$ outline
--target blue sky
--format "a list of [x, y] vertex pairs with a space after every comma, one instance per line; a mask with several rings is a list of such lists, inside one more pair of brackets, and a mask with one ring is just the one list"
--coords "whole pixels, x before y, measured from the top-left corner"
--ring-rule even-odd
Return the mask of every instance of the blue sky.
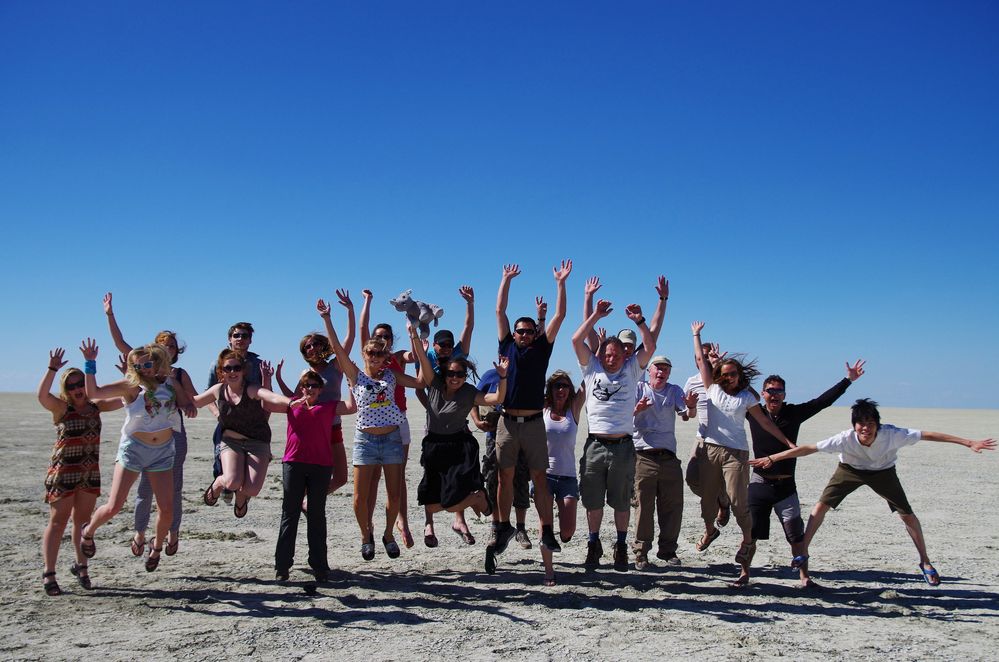
[[999, 6], [988, 2], [788, 3], [291, 3], [7, 3], [0, 4], [0, 211], [4, 234], [1, 391], [32, 391], [45, 368], [48, 349], [94, 335], [105, 350], [98, 379], [113, 378], [101, 296], [111, 289], [126, 338], [138, 345], [163, 327], [177, 330], [190, 347], [182, 362], [200, 384], [232, 321], [251, 320], [257, 328], [253, 349], [298, 368], [297, 340], [319, 325], [313, 302], [338, 287], [376, 292], [375, 321], [403, 322], [386, 301], [404, 289], [445, 307], [447, 327], [461, 327], [460, 283], [476, 288], [478, 318], [472, 356], [488, 363], [495, 347], [494, 301], [502, 263], [519, 262], [525, 272], [512, 287], [511, 315], [531, 314], [536, 293], [554, 299], [551, 266], [570, 256], [569, 313], [551, 367], [575, 367], [569, 337], [580, 321], [583, 281], [598, 274], [617, 309], [608, 326], [625, 327], [624, 304], [637, 301], [652, 313], [656, 275], [666, 273], [673, 289], [660, 349], [675, 359], [674, 382], [693, 372], [689, 323], [706, 319], [705, 337], [759, 358], [762, 370], [786, 376], [792, 401], [809, 398], [841, 377], [845, 360], [866, 357], [869, 374], [850, 391], [895, 407], [995, 407], [997, 280], [994, 269], [999, 211]]

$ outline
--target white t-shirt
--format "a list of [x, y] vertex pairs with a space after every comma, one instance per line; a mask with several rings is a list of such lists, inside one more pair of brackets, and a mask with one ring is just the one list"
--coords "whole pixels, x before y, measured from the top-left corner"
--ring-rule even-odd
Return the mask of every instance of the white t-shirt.
[[551, 411], [547, 408], [542, 411], [546, 430], [549, 460], [548, 474], [576, 478], [576, 465], [574, 452], [577, 432], [577, 424], [571, 411], [567, 411], [565, 416], [558, 422], [551, 417]]
[[659, 449], [667, 449], [675, 454], [677, 447], [675, 428], [676, 413], [686, 410], [683, 390], [677, 385], [667, 383], [661, 391], [656, 391], [646, 382], [640, 382], [637, 387], [637, 400], [647, 397], [652, 403], [651, 407], [640, 412], [634, 416], [634, 432], [633, 439], [636, 450]]
[[703, 385], [700, 375], [696, 374], [687, 379], [683, 388], [684, 392], [688, 394], [693, 392], [698, 394], [698, 399], [696, 407], [698, 422], [699, 422], [697, 435], [703, 439], [706, 435], [708, 420], [706, 390]]
[[845, 431], [817, 443], [816, 446], [819, 451], [827, 453], [838, 453], [841, 462], [859, 470], [873, 471], [886, 469], [895, 465], [899, 448], [916, 444], [921, 438], [921, 431], [901, 428], [882, 423], [878, 430], [874, 441], [869, 448], [862, 445], [853, 429]]
[[590, 433], [614, 435], [629, 435], [633, 433], [634, 423], [633, 419], [636, 389], [641, 370], [634, 354], [627, 359], [618, 372], [611, 374], [606, 373], [598, 358], [591, 354], [586, 365], [580, 365], [586, 387], [586, 402], [588, 427]]
[[758, 399], [748, 388], [734, 395], [729, 395], [716, 383], [708, 387], [706, 394], [708, 421], [704, 438], [706, 442], [738, 450], [750, 450], [745, 428], [747, 410], [752, 406], [758, 403]]

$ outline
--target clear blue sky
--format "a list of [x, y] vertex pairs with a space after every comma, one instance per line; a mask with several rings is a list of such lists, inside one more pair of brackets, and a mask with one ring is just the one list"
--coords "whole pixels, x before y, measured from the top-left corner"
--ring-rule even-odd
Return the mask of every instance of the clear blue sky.
[[111, 289], [126, 338], [138, 345], [163, 327], [177, 330], [190, 347], [182, 362], [200, 384], [232, 321], [251, 320], [257, 329], [253, 350], [298, 368], [297, 340], [319, 325], [313, 302], [338, 287], [376, 292], [375, 321], [403, 322], [386, 300], [404, 289], [445, 307], [447, 327], [461, 328], [460, 283], [474, 285], [479, 308], [472, 355], [486, 364], [495, 350], [494, 301], [502, 263], [519, 261], [525, 273], [513, 284], [510, 313], [532, 314], [535, 294], [555, 298], [551, 267], [570, 256], [569, 311], [551, 366], [575, 369], [569, 337], [579, 323], [584, 279], [598, 274], [617, 309], [608, 326], [622, 329], [624, 304], [637, 301], [652, 313], [656, 275], [666, 273], [673, 289], [660, 347], [675, 360], [674, 382], [693, 372], [689, 323], [704, 318], [707, 338], [759, 358], [763, 371], [786, 375], [790, 402], [811, 397], [841, 377], [845, 360], [866, 357], [869, 374], [849, 392], [898, 407], [997, 407], [997, 223], [999, 215], [999, 8], [994, 2], [488, 3], [451, 2], [277, 3], [7, 2], [0, 4], [0, 219], [3, 231], [0, 391], [32, 391], [45, 368], [48, 348], [65, 345], [77, 364], [79, 339], [95, 335], [102, 347], [101, 382], [115, 376], [100, 296]]

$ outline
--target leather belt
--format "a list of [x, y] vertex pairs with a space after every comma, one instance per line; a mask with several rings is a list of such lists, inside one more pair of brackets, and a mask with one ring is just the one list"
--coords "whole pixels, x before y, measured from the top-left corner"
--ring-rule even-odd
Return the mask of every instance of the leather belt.
[[504, 412], [502, 415], [507, 420], [519, 423], [523, 423], [533, 421], [542, 418], [544, 412], [538, 412], [534, 414], [526, 416], [516, 416], [508, 414]]

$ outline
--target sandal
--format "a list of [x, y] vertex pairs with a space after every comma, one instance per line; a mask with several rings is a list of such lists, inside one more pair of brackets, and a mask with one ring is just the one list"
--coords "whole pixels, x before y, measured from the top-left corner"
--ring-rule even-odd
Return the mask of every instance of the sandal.
[[729, 583], [727, 587], [734, 589], [743, 589], [749, 587], [750, 579], [748, 575], [741, 575], [734, 581]]
[[[438, 539], [432, 531], [434, 531], [429, 524], [425, 527], [425, 531], [424, 542], [426, 547], [431, 548], [436, 548], [439, 543]], [[431, 533], [426, 533], [427, 529], [431, 531]]]
[[247, 499], [241, 507], [238, 503], [238, 500], [234, 500], [233, 508], [234, 516], [237, 518], [241, 518], [245, 517], [248, 511], [248, 503], [249, 499]]
[[798, 569], [806, 565], [809, 558], [807, 554], [805, 555], [798, 555], [793, 557], [789, 566], [793, 569]]
[[711, 544], [715, 540], [720, 536], [720, 530], [716, 528], [711, 534], [705, 533], [699, 542], [695, 545], [695, 549], [699, 552], [705, 551]]
[[49, 581], [43, 581], [43, 589], [48, 596], [57, 596], [62, 595], [63, 592], [55, 579], [56, 573], [55, 571], [51, 571], [42, 574], [43, 580], [51, 578]]
[[742, 566], [749, 566], [754, 555], [756, 550], [756, 542], [747, 543], [743, 542], [740, 546], [735, 557], [736, 563]]
[[543, 585], [547, 587], [552, 587], [556, 586], [556, 576], [554, 572], [550, 575], [546, 575], [543, 581]]
[[941, 579], [936, 569], [929, 563], [924, 564], [920, 561], [919, 567], [927, 584], [931, 586], [939, 586], [941, 582]]
[[[157, 569], [161, 558], [160, 552], [162, 552], [163, 546], [155, 547], [156, 538], [154, 536], [149, 543], [149, 552], [145, 564], [145, 568], [147, 572], [152, 572]], [[154, 551], [156, 554], [155, 558], [153, 555]]]
[[88, 564], [83, 564], [73, 563], [70, 568], [70, 573], [75, 576], [80, 584], [84, 589], [91, 590], [92, 588], [92, 583], [87, 572], [88, 568]]
[[470, 545], [474, 545], [476, 541], [474, 537], [471, 532], [466, 530], [464, 531], [459, 528], [452, 525], [451, 527], [452, 531], [462, 539], [465, 544]]
[[397, 543], [394, 539], [388, 541], [383, 535], [382, 541], [386, 551], [387, 557], [394, 559], [400, 556], [401, 551]]
[[171, 542], [168, 537], [167, 543], [165, 547], [165, 551], [166, 555], [171, 556], [175, 555], [178, 551], [179, 547], [179, 535]]
[[214, 479], [203, 493], [203, 500], [206, 506], [214, 506], [217, 504], [219, 496], [214, 493]]
[[145, 547], [145, 539], [144, 534], [136, 532], [130, 542], [130, 549], [133, 556], [138, 557], [142, 555]]
[[83, 529], [89, 526], [89, 522], [81, 526], [81, 546], [80, 544], [81, 553], [87, 558], [93, 558], [96, 553], [96, 546], [93, 535], [87, 536], [82, 534]]

